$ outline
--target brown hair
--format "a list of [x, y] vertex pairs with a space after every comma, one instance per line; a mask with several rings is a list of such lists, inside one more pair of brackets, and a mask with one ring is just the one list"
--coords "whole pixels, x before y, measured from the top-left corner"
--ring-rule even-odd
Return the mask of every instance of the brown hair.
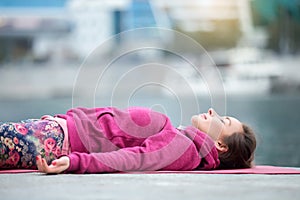
[[250, 168], [252, 165], [254, 158], [254, 152], [256, 148], [256, 137], [252, 129], [248, 126], [244, 124], [242, 124], [243, 130], [243, 132], [236, 132], [231, 135], [224, 138], [224, 143], [228, 146], [228, 150], [227, 152], [219, 153], [220, 164], [219, 168], [225, 169], [246, 168]]

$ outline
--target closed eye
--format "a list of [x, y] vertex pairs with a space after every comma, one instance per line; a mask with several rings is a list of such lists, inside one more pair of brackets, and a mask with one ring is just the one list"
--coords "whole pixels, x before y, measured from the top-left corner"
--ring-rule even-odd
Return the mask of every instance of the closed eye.
[[225, 123], [225, 122], [221, 117], [220, 120], [224, 125]]
[[231, 119], [228, 117], [225, 118], [228, 120], [228, 124], [230, 127], [231, 123]]

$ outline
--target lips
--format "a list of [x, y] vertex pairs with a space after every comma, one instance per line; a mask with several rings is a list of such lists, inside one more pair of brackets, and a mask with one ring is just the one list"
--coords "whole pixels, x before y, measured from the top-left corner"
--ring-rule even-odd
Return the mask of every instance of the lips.
[[206, 120], [207, 120], [207, 116], [205, 114], [201, 114], [201, 117]]

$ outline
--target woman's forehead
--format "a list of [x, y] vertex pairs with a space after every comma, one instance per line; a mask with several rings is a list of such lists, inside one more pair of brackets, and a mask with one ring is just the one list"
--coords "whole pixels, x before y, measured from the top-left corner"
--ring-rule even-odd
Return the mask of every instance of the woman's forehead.
[[243, 131], [242, 124], [242, 122], [241, 122], [237, 119], [234, 117], [227, 117], [229, 118], [231, 122], [231, 126], [239, 129], [242, 131]]

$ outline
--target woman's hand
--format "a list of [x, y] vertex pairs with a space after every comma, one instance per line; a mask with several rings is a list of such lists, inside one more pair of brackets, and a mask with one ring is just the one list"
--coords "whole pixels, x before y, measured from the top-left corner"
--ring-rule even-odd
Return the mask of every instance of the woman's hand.
[[69, 168], [70, 162], [69, 158], [67, 156], [63, 156], [58, 159], [52, 161], [52, 162], [49, 166], [47, 163], [45, 159], [40, 156], [37, 156], [36, 158], [36, 162], [38, 170], [41, 172], [49, 174], [56, 174], [61, 173]]

